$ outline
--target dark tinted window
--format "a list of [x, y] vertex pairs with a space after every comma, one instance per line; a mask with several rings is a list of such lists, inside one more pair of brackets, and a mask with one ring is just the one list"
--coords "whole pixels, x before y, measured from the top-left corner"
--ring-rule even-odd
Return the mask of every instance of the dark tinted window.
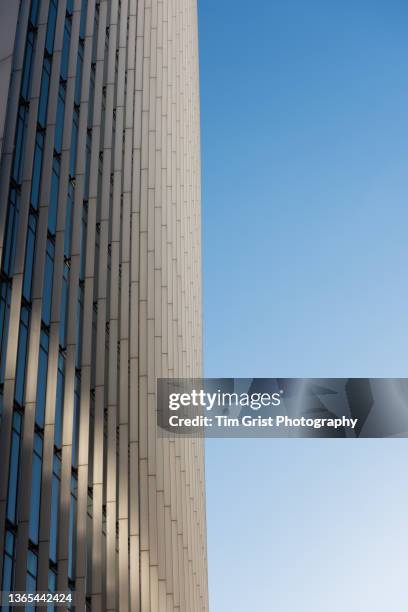
[[61, 153], [63, 140], [64, 116], [65, 108], [65, 104], [66, 90], [64, 84], [60, 84], [59, 91], [57, 106], [56, 122], [55, 131], [55, 148], [58, 153]]
[[53, 280], [54, 260], [54, 253], [55, 249], [54, 245], [49, 238], [47, 241], [47, 249], [45, 263], [44, 283], [43, 290], [42, 317], [42, 319], [46, 325], [50, 324], [51, 313], [52, 293]]
[[20, 452], [22, 425], [22, 416], [16, 411], [13, 412], [13, 420], [10, 455], [9, 475], [7, 505], [7, 519], [14, 524], [16, 521], [17, 499], [17, 491], [19, 474]]
[[35, 214], [30, 213], [28, 222], [28, 226], [26, 243], [25, 264], [24, 268], [23, 291], [23, 296], [27, 301], [31, 301], [31, 296], [33, 273], [33, 268], [35, 249], [35, 245], [36, 229], [37, 219]]
[[12, 171], [12, 177], [17, 184], [21, 184], [23, 159], [25, 147], [26, 136], [28, 121], [28, 110], [24, 104], [20, 104], [17, 119], [15, 139], [15, 147]]
[[57, 14], [57, 8], [58, 4], [57, 0], [51, 0], [49, 8], [46, 37], [45, 47], [49, 54], [52, 54], [54, 46], [54, 41], [56, 24]]
[[60, 160], [56, 157], [54, 157], [53, 162], [53, 167], [51, 183], [51, 187], [49, 207], [48, 222], [48, 228], [51, 234], [55, 234], [56, 230], [57, 221], [58, 201], [59, 190], [60, 168]]
[[[38, 559], [36, 553], [29, 549], [27, 559], [27, 580], [26, 585], [27, 591], [32, 593], [36, 591], [37, 581]], [[24, 608], [27, 611], [32, 612], [36, 611], [34, 606], [26, 605]]]
[[71, 253], [72, 222], [73, 213], [74, 197], [74, 187], [71, 181], [68, 184], [68, 190], [66, 208], [66, 220], [64, 238], [64, 256], [69, 257]]
[[63, 410], [64, 395], [65, 381], [65, 360], [62, 354], [60, 352], [58, 360], [57, 389], [56, 395], [55, 418], [54, 443], [59, 449], [62, 444], [62, 432]]
[[69, 60], [69, 55], [71, 35], [72, 23], [71, 25], [71, 20], [68, 16], [65, 21], [62, 52], [61, 61], [61, 79], [67, 80], [68, 76]]
[[29, 531], [29, 538], [33, 543], [38, 544], [38, 533], [39, 527], [40, 505], [41, 483], [42, 454], [43, 450], [43, 444], [41, 436], [36, 432], [34, 439], [34, 446], [32, 470], [32, 478], [31, 493], [30, 508]]
[[13, 274], [14, 261], [15, 257], [17, 237], [17, 233], [20, 205], [20, 195], [18, 189], [12, 188], [9, 193], [8, 210], [5, 235], [2, 266], [5, 273], [10, 276]]
[[50, 535], [50, 549], [49, 554], [51, 561], [56, 562], [57, 558], [58, 525], [60, 485], [61, 469], [61, 462], [58, 456], [54, 455], [51, 495], [51, 512]]
[[77, 151], [78, 136], [79, 116], [79, 112], [77, 108], [75, 108], [73, 116], [73, 120], [71, 138], [70, 161], [70, 168], [69, 170], [71, 178], [75, 176], [75, 172]]
[[36, 423], [40, 428], [44, 428], [44, 420], [46, 400], [47, 377], [48, 367], [49, 338], [47, 333], [45, 330], [41, 330], [39, 355], [38, 364], [37, 392], [36, 395]]
[[39, 104], [38, 113], [38, 121], [40, 125], [44, 128], [46, 126], [46, 122], [48, 103], [49, 93], [49, 89], [51, 70], [51, 63], [50, 59], [46, 57], [44, 60], [41, 83]]
[[[13, 590], [14, 556], [14, 546], [15, 536], [11, 531], [7, 530], [5, 535], [4, 550], [3, 572], [2, 591], [8, 591]], [[5, 608], [9, 610], [11, 608]]]
[[36, 137], [36, 141], [33, 165], [32, 177], [31, 190], [31, 203], [34, 209], [38, 209], [39, 204], [40, 190], [41, 177], [42, 173], [42, 168], [44, 145], [44, 135], [42, 131], [38, 131]]
[[34, 33], [31, 29], [28, 33], [27, 38], [24, 60], [22, 73], [21, 90], [21, 95], [25, 101], [29, 100], [31, 84], [32, 69], [33, 61], [34, 42], [35, 38]]
[[15, 386], [15, 400], [21, 405], [23, 405], [24, 399], [26, 372], [27, 349], [28, 343], [29, 317], [29, 311], [27, 307], [23, 306], [21, 310], [18, 347]]
[[11, 288], [8, 283], [3, 282], [0, 286], [0, 383], [4, 383], [4, 379], [6, 359], [6, 351], [8, 334], [10, 311]]
[[61, 308], [60, 319], [60, 325], [59, 334], [60, 338], [59, 342], [62, 347], [66, 347], [66, 325], [67, 321], [68, 301], [69, 278], [70, 272], [70, 268], [67, 262], [64, 265], [63, 279], [62, 286]]

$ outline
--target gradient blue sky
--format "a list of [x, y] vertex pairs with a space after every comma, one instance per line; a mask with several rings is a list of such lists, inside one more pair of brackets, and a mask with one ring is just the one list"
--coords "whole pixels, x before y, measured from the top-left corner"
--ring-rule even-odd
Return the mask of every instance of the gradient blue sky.
[[347, 0], [338, 1], [258, 0], [255, 4], [240, 0], [203, 0], [200, 4], [201, 75], [206, 366], [208, 374], [228, 375], [335, 376], [388, 374], [404, 376], [408, 328], [406, 321], [408, 290], [406, 267], [408, 251], [407, 229], [408, 113], [408, 6], [405, 1]]
[[[253, 4], [239, 0], [205, 0], [199, 1], [202, 135], [205, 366], [206, 376], [406, 376], [408, 279], [406, 268], [408, 252], [408, 5], [404, 0], [346, 0], [331, 2], [320, 0], [259, 0]], [[402, 466], [407, 466], [408, 452], [406, 441], [342, 441], [210, 440], [207, 445], [207, 482], [211, 612], [310, 612], [363, 612], [406, 611], [408, 598], [399, 567], [406, 567], [408, 486]]]

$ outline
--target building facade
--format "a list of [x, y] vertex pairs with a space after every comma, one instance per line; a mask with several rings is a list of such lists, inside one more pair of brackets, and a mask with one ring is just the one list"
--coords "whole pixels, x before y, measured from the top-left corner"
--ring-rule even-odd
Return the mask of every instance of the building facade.
[[0, 184], [0, 339], [1, 347], [0, 370], [0, 591], [75, 591], [76, 610], [196, 612], [208, 610], [203, 441], [161, 438], [156, 434], [156, 377], [197, 376], [201, 375], [201, 295], [199, 97], [196, 0], [2, 0], [0, 11], [0, 127], [1, 149]]

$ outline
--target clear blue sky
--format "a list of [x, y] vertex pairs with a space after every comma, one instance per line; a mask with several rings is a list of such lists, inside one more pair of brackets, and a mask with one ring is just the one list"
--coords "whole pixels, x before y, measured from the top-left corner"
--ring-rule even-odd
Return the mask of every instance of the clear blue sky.
[[[402, 0], [343, 0], [338, 2], [293, 0], [202, 0], [199, 4], [202, 132], [205, 366], [207, 376], [406, 376], [408, 280], [408, 4]], [[209, 545], [211, 612], [294, 612], [363, 612], [406, 611], [408, 603], [396, 564], [406, 565], [408, 485], [404, 473], [408, 458], [406, 441], [342, 441], [210, 440], [207, 446], [208, 527]], [[351, 590], [337, 584], [337, 580], [351, 584]]]

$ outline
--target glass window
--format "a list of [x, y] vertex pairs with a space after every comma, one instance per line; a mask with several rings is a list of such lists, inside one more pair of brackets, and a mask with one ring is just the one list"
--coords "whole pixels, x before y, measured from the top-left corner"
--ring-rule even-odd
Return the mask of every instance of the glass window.
[[24, 306], [21, 310], [19, 336], [17, 360], [15, 384], [15, 400], [22, 406], [24, 401], [25, 381], [27, 350], [28, 338], [29, 320], [30, 314], [28, 308]]
[[[37, 585], [38, 558], [36, 553], [29, 549], [27, 559], [27, 574], [26, 587], [27, 591], [31, 593], [35, 593]], [[24, 607], [24, 611], [35, 612], [35, 606], [27, 604]]]
[[65, 108], [66, 88], [62, 82], [59, 87], [59, 93], [58, 98], [56, 118], [55, 135], [55, 148], [58, 153], [61, 153], [63, 141], [64, 116]]
[[33, 26], [37, 25], [38, 21], [39, 6], [40, 0], [32, 0], [31, 4], [30, 15], [30, 20]]
[[41, 131], [37, 131], [34, 157], [32, 174], [31, 193], [31, 204], [36, 211], [39, 205], [40, 189], [41, 178], [42, 172], [43, 152], [44, 148], [44, 135]]
[[94, 351], [96, 346], [97, 328], [97, 302], [94, 302], [94, 304], [92, 316], [92, 338], [91, 342], [92, 342], [91, 346], [93, 351]]
[[70, 180], [68, 184], [68, 189], [66, 211], [66, 220], [64, 238], [64, 254], [66, 258], [70, 257], [71, 251], [72, 224], [73, 220], [74, 193], [74, 186]]
[[60, 322], [59, 335], [60, 339], [59, 341], [61, 346], [64, 347], [66, 346], [66, 326], [67, 322], [68, 302], [69, 281], [70, 269], [68, 262], [65, 262], [64, 267], [62, 287], [61, 309]]
[[84, 52], [83, 41], [80, 40], [78, 48], [78, 52], [76, 72], [75, 91], [74, 98], [75, 104], [80, 104], [81, 98], [82, 75], [83, 69], [83, 56]]
[[77, 108], [74, 108], [73, 119], [71, 139], [70, 162], [70, 168], [69, 170], [71, 178], [75, 176], [76, 159], [77, 153], [78, 134], [79, 116], [79, 112]]
[[69, 61], [69, 55], [72, 25], [71, 18], [67, 17], [65, 21], [62, 52], [61, 61], [61, 78], [66, 81], [68, 77]]
[[38, 122], [44, 129], [46, 125], [47, 111], [48, 105], [49, 89], [51, 70], [51, 61], [47, 56], [44, 59], [41, 82], [39, 103], [38, 112]]
[[41, 436], [36, 432], [34, 439], [34, 446], [32, 470], [32, 482], [30, 506], [29, 533], [29, 538], [34, 544], [38, 544], [38, 534], [39, 526], [40, 506], [41, 484], [42, 456], [43, 448], [43, 442]]
[[[53, 593], [56, 591], [57, 587], [57, 577], [55, 572], [54, 571], [50, 569], [48, 575], [48, 592]], [[48, 604], [47, 609], [48, 612], [55, 612], [57, 609], [54, 605]]]
[[[48, 592], [50, 593], [54, 593], [57, 589], [57, 575], [52, 569], [48, 570]], [[48, 612], [56, 612], [57, 608], [51, 604], [48, 604], [47, 608]]]
[[[5, 535], [4, 548], [3, 566], [3, 570], [2, 591], [9, 591], [13, 590], [14, 576], [14, 559], [15, 537], [11, 531], [7, 530]], [[10, 610], [10, 607], [5, 607], [4, 610]]]
[[6, 360], [6, 351], [8, 334], [10, 311], [11, 288], [8, 282], [2, 282], [0, 285], [0, 384], [4, 383], [5, 368]]
[[15, 410], [13, 414], [13, 420], [11, 442], [8, 489], [7, 506], [7, 519], [12, 523], [16, 523], [17, 493], [19, 474], [20, 452], [22, 425], [22, 417], [20, 413]]
[[71, 476], [71, 491], [70, 504], [69, 527], [68, 557], [68, 576], [70, 580], [74, 580], [75, 576], [74, 570], [75, 556], [75, 532], [76, 512], [77, 490], [77, 481], [75, 476]]
[[12, 177], [17, 184], [21, 184], [22, 173], [23, 157], [24, 153], [28, 121], [28, 113], [27, 108], [24, 104], [20, 104], [18, 114], [15, 138], [15, 147], [12, 171]]
[[5, 234], [3, 256], [3, 263], [2, 261], [3, 270], [7, 275], [12, 276], [13, 272], [16, 248], [18, 223], [20, 207], [20, 194], [15, 188], [11, 188], [9, 194], [7, 220]]
[[[89, 421], [89, 431], [94, 433], [95, 423], [95, 395], [91, 392], [90, 400]], [[89, 441], [89, 470], [92, 470], [93, 470], [94, 450], [94, 437], [95, 436], [91, 435]], [[92, 486], [92, 483], [89, 477], [88, 479], [88, 486]], [[92, 507], [87, 509], [92, 513]], [[94, 472], [90, 471], [88, 473], [89, 476]]]
[[62, 432], [63, 410], [64, 393], [65, 383], [65, 359], [60, 352], [58, 360], [57, 388], [56, 392], [55, 423], [54, 439], [54, 443], [56, 447], [60, 448], [62, 444]]
[[48, 219], [48, 228], [51, 234], [55, 234], [56, 230], [57, 221], [58, 201], [59, 190], [60, 168], [60, 160], [56, 157], [54, 157], [53, 162], [53, 169], [51, 183], [51, 188], [49, 208]]
[[88, 4], [88, 0], [82, 0], [81, 10], [80, 23], [80, 36], [81, 38], [85, 38], [86, 32], [86, 21]]
[[[92, 41], [92, 62], [96, 62], [97, 56], [98, 41], [97, 40], [98, 37], [94, 35]], [[95, 9], [94, 29], [96, 33], [98, 31], [99, 19], [99, 4], [96, 11]]]
[[92, 139], [92, 134], [88, 131], [87, 135], [86, 150], [85, 174], [84, 181], [84, 199], [88, 200], [89, 196], [90, 170], [91, 157]]
[[60, 484], [61, 470], [61, 462], [58, 456], [54, 454], [52, 484], [51, 495], [51, 513], [50, 536], [50, 551], [49, 555], [52, 562], [56, 562], [57, 560], [58, 525], [59, 507]]
[[54, 41], [56, 24], [57, 16], [57, 7], [58, 3], [57, 0], [51, 0], [49, 8], [46, 37], [45, 46], [49, 54], [52, 54], [54, 46]]
[[57, 578], [56, 573], [52, 570], [50, 568], [48, 576], [48, 591], [51, 592], [55, 592], [57, 587]]
[[88, 205], [84, 203], [82, 211], [81, 233], [80, 252], [80, 280], [84, 280], [85, 276], [86, 258], [86, 242], [87, 232], [88, 210]]
[[52, 293], [53, 281], [54, 259], [55, 248], [53, 243], [49, 238], [47, 241], [47, 248], [45, 266], [42, 311], [42, 319], [46, 326], [50, 325], [51, 313]]
[[23, 65], [21, 87], [21, 95], [27, 103], [28, 99], [29, 101], [30, 93], [32, 70], [33, 58], [34, 40], [35, 38], [33, 30], [28, 31]]
[[44, 421], [46, 398], [47, 380], [48, 362], [49, 340], [49, 336], [45, 330], [41, 330], [39, 355], [38, 364], [37, 395], [36, 393], [36, 416], [35, 414], [36, 424], [42, 429], [44, 426]]
[[78, 291], [77, 314], [77, 328], [76, 333], [77, 337], [76, 346], [76, 367], [79, 369], [81, 366], [82, 341], [83, 323], [83, 311], [84, 293], [84, 289], [81, 284]]
[[37, 219], [35, 214], [31, 213], [29, 215], [27, 236], [26, 243], [25, 264], [24, 268], [23, 291], [23, 297], [29, 302], [31, 301], [31, 297], [33, 273], [33, 268], [35, 247], [35, 243]]
[[81, 382], [80, 378], [78, 374], [76, 374], [75, 379], [74, 409], [73, 422], [73, 428], [72, 451], [72, 465], [76, 467], [78, 464], [78, 449], [79, 427], [79, 419], [80, 397], [80, 390]]
[[88, 119], [87, 121], [88, 127], [92, 127], [93, 123], [93, 111], [95, 95], [95, 64], [92, 64], [91, 69], [91, 73], [89, 91], [88, 115]]

